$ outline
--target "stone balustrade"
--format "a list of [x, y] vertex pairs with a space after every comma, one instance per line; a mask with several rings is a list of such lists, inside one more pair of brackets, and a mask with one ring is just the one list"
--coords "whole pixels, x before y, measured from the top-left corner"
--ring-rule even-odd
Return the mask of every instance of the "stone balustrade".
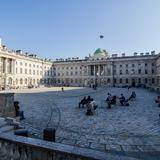
[[12, 134], [4, 134], [4, 133], [0, 135], [0, 159], [7, 160], [54, 160], [52, 159], [61, 160], [103, 160], [110, 159], [115, 160], [121, 158], [124, 160], [134, 160], [134, 158], [124, 157], [120, 156], [114, 156], [108, 153], [106, 153], [89, 149], [82, 148], [56, 143], [26, 137], [18, 136], [16, 136]]

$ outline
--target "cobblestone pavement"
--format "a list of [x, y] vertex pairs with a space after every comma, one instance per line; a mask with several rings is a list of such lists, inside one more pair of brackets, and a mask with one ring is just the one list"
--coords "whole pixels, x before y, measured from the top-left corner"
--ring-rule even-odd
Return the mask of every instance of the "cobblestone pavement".
[[[61, 143], [83, 147], [91, 148], [97, 150], [115, 153], [116, 154], [130, 155], [138, 158], [147, 159], [151, 159], [151, 157], [160, 158], [159, 152], [160, 150], [160, 121], [159, 116], [160, 110], [154, 102], [155, 97], [157, 96], [156, 93], [150, 92], [144, 89], [133, 88], [129, 91], [125, 88], [98, 88], [96, 91], [89, 88], [79, 88], [76, 90], [55, 91], [36, 93], [18, 93], [15, 95], [15, 99], [20, 101], [20, 104], [25, 113], [26, 119], [22, 122], [28, 130], [37, 136], [42, 138], [43, 129], [47, 127], [51, 127], [56, 129], [56, 141]], [[131, 101], [130, 106], [126, 107], [118, 105], [112, 107], [112, 109], [107, 109], [104, 101], [106, 98], [108, 92], [109, 92], [118, 96], [122, 93], [128, 98], [133, 90], [137, 93], [137, 97], [136, 101]], [[99, 107], [98, 107], [96, 115], [92, 116], [85, 116], [86, 109], [78, 108], [78, 103], [83, 97], [89, 95], [97, 101]], [[145, 154], [140, 154], [145, 151]]]

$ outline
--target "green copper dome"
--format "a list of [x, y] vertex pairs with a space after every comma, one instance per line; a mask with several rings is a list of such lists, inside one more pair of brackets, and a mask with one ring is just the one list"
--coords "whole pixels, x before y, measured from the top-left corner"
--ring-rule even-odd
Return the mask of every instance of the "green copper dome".
[[94, 52], [94, 56], [104, 56], [104, 57], [108, 56], [108, 52], [107, 54], [106, 50], [101, 50], [103, 49], [99, 48]]

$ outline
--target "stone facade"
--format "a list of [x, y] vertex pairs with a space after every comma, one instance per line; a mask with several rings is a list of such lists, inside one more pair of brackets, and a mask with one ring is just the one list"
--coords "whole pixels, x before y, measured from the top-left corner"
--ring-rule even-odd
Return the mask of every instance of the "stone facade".
[[97, 84], [95, 85], [101, 86], [105, 85], [112, 86], [139, 86], [154, 87], [158, 87], [160, 83], [159, 80], [159, 71], [158, 66], [159, 68], [160, 60], [159, 55], [154, 54], [153, 50], [151, 55], [147, 53], [144, 55], [141, 53], [140, 55], [134, 54], [134, 56], [125, 56], [125, 54], [124, 53], [121, 57], [117, 57], [117, 55], [112, 55], [112, 57], [109, 57], [107, 53], [106, 56], [100, 53], [103, 51], [100, 51], [98, 55], [97, 50], [94, 55], [87, 58], [83, 60], [66, 60], [62, 61], [62, 60], [54, 62], [54, 67], [56, 75], [55, 78], [56, 85], [61, 84], [77, 86], [87, 86]]
[[15, 51], [11, 51], [7, 49], [4, 45], [1, 45], [0, 48], [0, 83], [1, 89], [10, 88], [32, 87], [34, 86], [35, 87], [41, 85], [41, 84], [46, 85], [51, 85], [53, 82], [53, 66], [52, 68], [53, 63], [51, 60], [41, 59], [36, 57], [36, 55], [25, 53], [26, 54], [22, 53], [23, 52], [19, 50]]
[[110, 56], [106, 51], [101, 49], [97, 49], [93, 55], [94, 56], [85, 57], [85, 59], [72, 58], [64, 59], [66, 60], [61, 59], [54, 61], [43, 59], [37, 58], [35, 54], [22, 53], [21, 50], [13, 51], [8, 50], [4, 45], [0, 45], [0, 84], [2, 89], [7, 87], [12, 88], [17, 88], [33, 86], [35, 87], [40, 85], [69, 86], [90, 86], [94, 85], [101, 86], [142, 86], [156, 88], [157, 90], [160, 86], [160, 73], [159, 69], [160, 63], [160, 54], [155, 54], [155, 51], [144, 53], [146, 54], [140, 53], [140, 56], [135, 52], [133, 56], [125, 56], [124, 52], [121, 56], [117, 57], [117, 53]]

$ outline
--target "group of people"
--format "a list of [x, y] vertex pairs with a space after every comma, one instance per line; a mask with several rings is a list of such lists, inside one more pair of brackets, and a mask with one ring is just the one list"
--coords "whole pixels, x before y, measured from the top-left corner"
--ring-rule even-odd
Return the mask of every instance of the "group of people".
[[114, 96], [116, 95], [113, 96], [109, 93], [108, 92], [107, 99], [105, 101], [107, 102], [109, 110], [110, 108], [111, 110], [111, 105], [115, 105], [117, 103], [117, 99], [119, 99], [120, 104], [123, 106], [129, 106], [129, 103], [127, 103], [131, 100], [135, 99], [136, 97], [136, 93], [133, 91], [129, 98], [127, 100], [123, 94], [122, 93], [120, 97]]
[[[133, 91], [129, 98], [127, 100], [123, 94], [122, 93], [120, 97], [118, 97], [114, 95], [112, 96], [109, 92], [107, 95], [107, 99], [105, 101], [107, 104], [109, 109], [111, 109], [111, 106], [116, 104], [117, 103], [117, 99], [119, 99], [119, 103], [123, 106], [129, 106], [129, 101], [135, 99], [136, 97], [136, 93]], [[86, 107], [87, 109], [86, 115], [94, 115], [96, 110], [98, 106], [95, 100], [89, 96], [86, 98], [85, 96], [79, 103], [79, 108], [83, 108]]]
[[87, 108], [86, 115], [91, 116], [89, 115], [94, 115], [96, 112], [96, 110], [98, 106], [95, 100], [89, 96], [86, 98], [85, 96], [79, 103], [79, 108], [82, 108], [80, 107], [84, 108], [86, 105]]

